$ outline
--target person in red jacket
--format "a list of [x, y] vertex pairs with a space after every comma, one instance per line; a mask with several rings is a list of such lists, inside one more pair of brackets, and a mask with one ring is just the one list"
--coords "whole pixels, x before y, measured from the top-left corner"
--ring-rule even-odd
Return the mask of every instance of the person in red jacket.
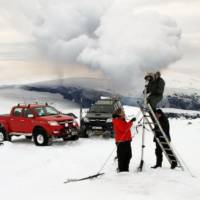
[[132, 119], [128, 122], [126, 122], [125, 118], [125, 114], [123, 109], [118, 109], [116, 113], [113, 114], [113, 121], [112, 119], [114, 133], [115, 135], [115, 140], [117, 147], [118, 168], [118, 171], [121, 172], [125, 171], [129, 171], [129, 166], [130, 160], [132, 156], [131, 143], [132, 138], [131, 133], [131, 127], [135, 118]]

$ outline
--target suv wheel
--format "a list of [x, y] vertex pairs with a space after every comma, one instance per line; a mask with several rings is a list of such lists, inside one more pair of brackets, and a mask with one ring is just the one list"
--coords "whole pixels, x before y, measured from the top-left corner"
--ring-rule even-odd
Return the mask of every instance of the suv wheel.
[[45, 130], [41, 129], [40, 129], [36, 130], [36, 131], [33, 136], [34, 140], [34, 143], [38, 146], [44, 146], [48, 145], [49, 141], [49, 138]]
[[7, 134], [5, 129], [3, 128], [1, 128], [0, 131], [0, 142], [7, 141], [11, 141], [11, 136], [10, 136]]
[[114, 131], [111, 131], [110, 133], [110, 137], [113, 138], [114, 138]]
[[86, 127], [83, 125], [82, 127], [81, 125], [80, 133], [80, 137], [84, 138], [88, 138], [89, 137], [87, 133]]
[[0, 142], [2, 142], [6, 139], [5, 138], [4, 134], [2, 130], [0, 130]]
[[79, 136], [78, 135], [74, 135], [70, 137], [70, 140], [74, 141], [79, 139]]

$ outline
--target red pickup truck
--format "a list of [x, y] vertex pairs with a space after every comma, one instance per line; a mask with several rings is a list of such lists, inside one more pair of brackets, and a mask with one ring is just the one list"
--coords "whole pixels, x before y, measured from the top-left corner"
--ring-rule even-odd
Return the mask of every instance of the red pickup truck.
[[24, 135], [27, 139], [31, 139], [33, 136], [34, 143], [39, 146], [45, 146], [51, 144], [52, 138], [56, 137], [57, 138], [63, 138], [63, 140], [77, 140], [79, 133], [79, 126], [74, 117], [72, 116], [63, 114], [55, 109], [55, 108], [47, 104], [43, 105], [35, 104], [23, 105], [19, 104], [13, 107], [10, 114], [6, 115], [0, 115], [0, 142], [6, 140], [11, 141], [11, 136], [19, 136]]

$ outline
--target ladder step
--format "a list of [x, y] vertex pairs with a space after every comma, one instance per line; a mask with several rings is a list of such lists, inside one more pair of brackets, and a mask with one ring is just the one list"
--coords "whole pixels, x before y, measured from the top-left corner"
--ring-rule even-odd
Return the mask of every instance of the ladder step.
[[166, 155], [171, 156], [175, 157], [173, 154], [168, 154]]
[[170, 150], [171, 152], [171, 149], [169, 148], [165, 148], [163, 149], [167, 151]]
[[176, 162], [178, 161], [176, 160], [170, 160]]
[[169, 144], [166, 142], [159, 142], [162, 144]]

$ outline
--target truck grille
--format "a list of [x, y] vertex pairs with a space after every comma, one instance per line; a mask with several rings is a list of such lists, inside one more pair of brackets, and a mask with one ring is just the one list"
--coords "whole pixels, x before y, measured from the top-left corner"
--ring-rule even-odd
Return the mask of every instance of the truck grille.
[[90, 122], [106, 122], [106, 119], [90, 119]]
[[69, 121], [63, 121], [57, 122], [61, 125], [65, 125], [66, 123], [71, 124], [74, 122], [71, 120]]

